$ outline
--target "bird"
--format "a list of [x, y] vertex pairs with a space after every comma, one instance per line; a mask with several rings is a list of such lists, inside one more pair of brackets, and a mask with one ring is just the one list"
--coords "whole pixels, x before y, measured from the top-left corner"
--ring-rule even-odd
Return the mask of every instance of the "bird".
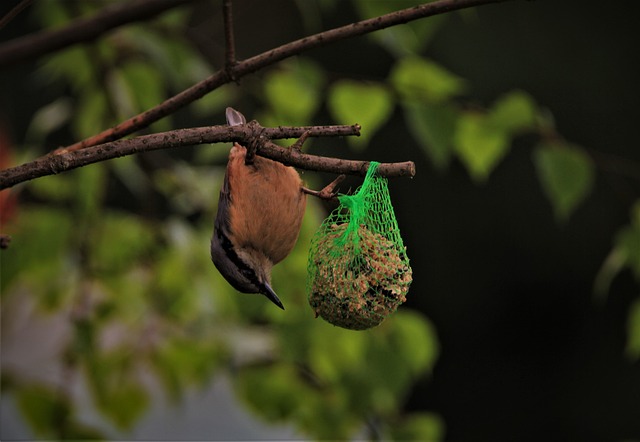
[[[302, 180], [295, 169], [264, 157], [250, 155], [252, 161], [247, 164], [247, 148], [235, 142], [230, 151], [223, 183], [220, 193], [211, 244], [211, 258], [214, 265], [231, 286], [240, 292], [262, 294], [284, 311], [283, 304], [271, 286], [271, 268], [289, 255], [298, 238], [306, 206], [306, 196], [302, 189]], [[227, 124], [231, 126], [246, 124], [246, 119], [241, 113], [230, 107], [226, 110]]]

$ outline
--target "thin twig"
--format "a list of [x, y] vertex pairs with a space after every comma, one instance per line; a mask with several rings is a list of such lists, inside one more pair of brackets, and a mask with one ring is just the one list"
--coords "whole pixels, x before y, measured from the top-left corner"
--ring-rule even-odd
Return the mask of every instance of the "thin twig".
[[118, 139], [142, 129], [223, 85], [275, 63], [308, 50], [389, 27], [426, 17], [470, 7], [514, 0], [441, 0], [417, 6], [374, 18], [361, 21], [323, 32], [288, 43], [222, 69], [212, 75], [156, 106], [98, 134], [67, 147], [68, 151], [80, 149]]
[[232, 10], [232, 0], [223, 0], [223, 16], [225, 35], [225, 67], [229, 69], [236, 64], [235, 45]]
[[32, 0], [22, 0], [0, 19], [0, 29], [4, 28], [11, 20], [32, 3]]
[[308, 132], [304, 132], [298, 139], [290, 148], [295, 149], [299, 151], [301, 150], [304, 143], [308, 138], [311, 134]]
[[[44, 156], [25, 164], [0, 171], [0, 189], [4, 189], [29, 180], [70, 170], [90, 164], [137, 153], [155, 150], [210, 143], [227, 142], [236, 142], [247, 143], [256, 136], [256, 125], [247, 124], [236, 126], [216, 126], [176, 130], [107, 143], [76, 151], [60, 151]], [[360, 135], [360, 125], [352, 126], [326, 126], [292, 127], [260, 128], [262, 137], [269, 139], [298, 138], [308, 131], [310, 136], [339, 136]], [[265, 157], [268, 153], [257, 152]], [[285, 150], [277, 145], [278, 149]]]
[[335, 199], [337, 195], [335, 189], [339, 183], [341, 183], [346, 177], [346, 175], [342, 174], [335, 179], [321, 190], [317, 191], [312, 190], [302, 186], [302, 191], [307, 194], [320, 198], [320, 199], [331, 200]]
[[92, 17], [74, 20], [71, 24], [63, 28], [49, 31], [45, 31], [12, 40], [0, 46], [0, 67], [9, 65], [46, 54], [63, 48], [76, 43], [94, 40], [108, 31], [124, 24], [144, 20], [170, 9], [195, 0], [139, 0], [134, 2], [122, 2], [106, 8]]

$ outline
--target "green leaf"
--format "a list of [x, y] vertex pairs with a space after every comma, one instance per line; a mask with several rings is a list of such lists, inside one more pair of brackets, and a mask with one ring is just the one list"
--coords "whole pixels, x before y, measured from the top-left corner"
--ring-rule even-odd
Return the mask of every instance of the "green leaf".
[[284, 65], [282, 69], [271, 72], [266, 78], [264, 83], [266, 100], [279, 119], [281, 124], [307, 125], [320, 104], [320, 89], [324, 82], [322, 70], [313, 63], [305, 59], [297, 59]]
[[59, 435], [58, 431], [60, 423], [69, 419], [71, 412], [71, 407], [66, 397], [55, 391], [53, 388], [38, 384], [33, 384], [27, 387], [19, 389], [16, 394], [17, 403], [22, 415], [36, 434], [44, 438], [57, 438]]
[[444, 440], [444, 424], [442, 419], [437, 415], [430, 413], [413, 413], [403, 419], [391, 428], [389, 440], [419, 441], [418, 440], [431, 442]]
[[313, 324], [317, 327], [310, 338], [309, 353], [309, 361], [311, 369], [321, 378], [331, 382], [338, 382], [350, 371], [355, 370], [365, 359], [368, 335], [361, 333], [355, 333], [327, 324]]
[[619, 251], [623, 259], [625, 264], [633, 273], [636, 279], [640, 282], [640, 226], [634, 225], [623, 228], [616, 236], [616, 247]]
[[107, 273], [119, 273], [131, 267], [139, 260], [149, 255], [155, 244], [153, 230], [140, 218], [126, 214], [114, 212], [107, 212], [95, 227], [91, 236], [90, 261], [95, 270]]
[[150, 108], [162, 102], [165, 96], [164, 81], [156, 67], [141, 61], [131, 60], [119, 68], [126, 81], [131, 101], [135, 104], [134, 111], [139, 112]]
[[534, 152], [533, 158], [543, 190], [551, 202], [557, 219], [561, 221], [566, 221], [579, 204], [584, 200], [589, 193], [593, 185], [595, 176], [593, 164], [587, 155], [581, 148], [559, 143], [551, 143], [538, 146]]
[[464, 91], [465, 87], [464, 80], [448, 71], [439, 65], [427, 59], [416, 57], [407, 57], [398, 61], [391, 71], [390, 78], [391, 83], [404, 101], [416, 101], [432, 103], [438, 103], [450, 99]]
[[165, 386], [173, 399], [179, 399], [187, 386], [195, 385], [202, 386], [212, 378], [217, 368], [225, 355], [225, 353], [217, 343], [196, 341], [178, 338], [162, 346], [154, 355], [154, 367], [162, 378]]
[[[35, 209], [25, 205], [18, 213], [16, 224], [17, 228], [12, 234], [13, 240], [22, 247], [12, 247], [2, 252], [2, 278], [0, 278], [0, 291], [4, 297], [7, 292], [7, 288], [14, 282], [23, 282], [34, 289], [41, 304], [54, 308], [60, 300], [60, 291], [56, 285], [69, 274], [68, 261], [68, 254], [74, 226], [68, 213], [61, 210], [39, 208]], [[43, 182], [55, 183], [60, 176], [42, 178], [33, 182]], [[51, 290], [56, 291], [58, 296], [51, 296]], [[68, 293], [63, 295], [69, 297]]]
[[362, 128], [360, 137], [348, 137], [348, 141], [355, 146], [364, 146], [378, 129], [388, 120], [393, 109], [393, 102], [390, 94], [383, 85], [376, 83], [365, 83], [348, 80], [343, 80], [333, 84], [329, 92], [328, 107], [335, 121], [340, 124], [360, 124]]
[[96, 164], [80, 168], [73, 171], [77, 187], [75, 192], [77, 207], [76, 211], [77, 215], [80, 219], [90, 220], [90, 222], [94, 221], [100, 210], [102, 203], [103, 195], [106, 190], [106, 182], [107, 174], [105, 164]]
[[448, 165], [452, 154], [453, 140], [458, 115], [458, 111], [456, 107], [448, 103], [436, 104], [432, 104], [413, 102], [407, 102], [403, 104], [405, 119], [409, 129], [413, 136], [429, 157], [437, 168], [442, 169]]
[[48, 176], [35, 180], [30, 181], [28, 184], [30, 192], [31, 192], [39, 198], [52, 202], [69, 202], [74, 197], [77, 190], [77, 183], [72, 172], [67, 174], [53, 175]]
[[419, 375], [428, 370], [430, 371], [434, 366], [439, 354], [439, 346], [437, 337], [433, 326], [427, 319], [417, 312], [406, 309], [401, 309], [396, 314], [394, 321], [394, 348], [399, 359], [404, 361], [403, 366], [415, 376]]
[[290, 418], [308, 399], [309, 392], [301, 382], [295, 369], [291, 366], [284, 364], [276, 364], [265, 367], [256, 367], [243, 369], [239, 374], [236, 385], [242, 399], [246, 401], [253, 410], [269, 421], [276, 422]]
[[489, 113], [489, 117], [494, 125], [504, 130], [512, 136], [521, 131], [535, 128], [536, 119], [536, 107], [534, 102], [530, 96], [524, 92], [520, 91], [513, 91], [503, 96], [495, 102]]
[[626, 348], [625, 352], [629, 358], [636, 360], [640, 359], [640, 300], [635, 300], [629, 308], [627, 324], [627, 331], [628, 335]]
[[142, 415], [148, 406], [149, 400], [147, 392], [138, 384], [131, 382], [122, 382], [112, 386], [108, 395], [98, 405], [101, 411], [110, 418], [117, 428], [124, 430], [130, 429]]
[[618, 273], [627, 267], [631, 270], [636, 280], [640, 281], [640, 199], [631, 206], [630, 215], [631, 220], [630, 224], [620, 229], [616, 235], [614, 245], [598, 272], [594, 284], [594, 289], [595, 295], [602, 297], [606, 296], [612, 281]]
[[83, 360], [86, 364], [85, 368], [91, 391], [97, 407], [101, 413], [107, 417], [119, 430], [126, 430], [131, 428], [147, 408], [149, 401], [149, 395], [139, 382], [132, 367], [134, 356], [129, 349], [124, 350], [120, 349], [104, 353], [97, 353], [94, 348], [90, 354], [86, 354]]
[[73, 122], [73, 130], [76, 138], [82, 139], [93, 135], [101, 130], [107, 125], [109, 121], [107, 101], [104, 91], [97, 89], [90, 89], [81, 95], [76, 110], [76, 116]]
[[491, 120], [484, 114], [474, 112], [462, 113], [458, 120], [454, 137], [454, 146], [456, 152], [474, 180], [478, 182], [483, 182], [506, 154], [510, 146], [509, 138], [506, 132], [493, 124]]

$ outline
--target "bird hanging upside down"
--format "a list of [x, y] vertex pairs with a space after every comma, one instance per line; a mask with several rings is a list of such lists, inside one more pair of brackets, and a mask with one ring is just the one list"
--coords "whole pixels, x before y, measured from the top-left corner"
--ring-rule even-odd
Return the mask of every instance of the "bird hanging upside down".
[[[255, 156], [251, 164], [247, 164], [247, 148], [236, 143], [231, 149], [219, 200], [211, 246], [211, 257], [214, 264], [226, 280], [237, 290], [244, 293], [259, 293], [264, 295], [280, 308], [284, 309], [283, 304], [271, 287], [271, 269], [291, 252], [298, 238], [306, 205], [306, 196], [302, 189], [302, 181], [295, 169], [263, 157]], [[231, 108], [227, 108], [227, 123], [232, 126], [246, 123], [244, 116]]]

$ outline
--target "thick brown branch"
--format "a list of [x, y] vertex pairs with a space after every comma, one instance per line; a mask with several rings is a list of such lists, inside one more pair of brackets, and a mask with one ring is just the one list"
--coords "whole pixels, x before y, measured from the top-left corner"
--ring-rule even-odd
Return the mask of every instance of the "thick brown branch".
[[80, 149], [114, 140], [135, 132], [174, 112], [219, 87], [272, 64], [302, 52], [338, 41], [422, 18], [452, 11], [485, 4], [504, 2], [513, 0], [440, 0], [432, 3], [425, 4], [398, 11], [378, 17], [354, 23], [310, 36], [281, 46], [227, 67], [156, 106], [96, 135], [67, 147], [68, 150]]
[[46, 31], [12, 40], [0, 46], [0, 67], [9, 65], [46, 54], [76, 43], [90, 41], [95, 39], [112, 29], [127, 23], [144, 20], [170, 9], [194, 0], [140, 0], [133, 2], [121, 2], [111, 7], [106, 8], [98, 14], [88, 18], [76, 20], [62, 29]]
[[[25, 181], [70, 170], [98, 162], [142, 152], [200, 144], [236, 141], [246, 143], [255, 136], [255, 127], [250, 125], [234, 126], [225, 125], [178, 130], [111, 142], [84, 149], [69, 152], [63, 151], [47, 155], [25, 164], [0, 171], [0, 189], [4, 189]], [[352, 126], [324, 126], [263, 128], [261, 136], [268, 139], [297, 138], [308, 132], [310, 136], [340, 136], [359, 135], [361, 128], [357, 125]], [[268, 152], [263, 155], [268, 157]]]

